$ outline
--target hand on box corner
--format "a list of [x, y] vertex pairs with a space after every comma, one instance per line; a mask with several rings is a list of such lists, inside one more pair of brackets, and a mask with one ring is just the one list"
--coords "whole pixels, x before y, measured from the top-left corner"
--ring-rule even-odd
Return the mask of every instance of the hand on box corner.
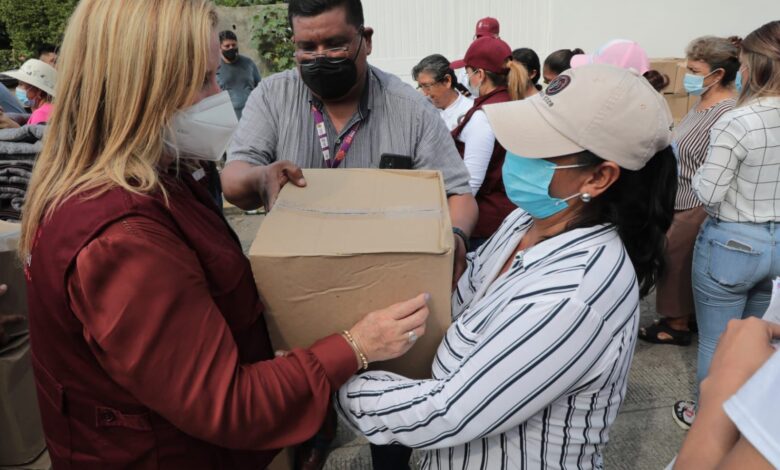
[[277, 358], [281, 358], [289, 356], [291, 354], [290, 351], [284, 350], [276, 350], [275, 353], [275, 357]]
[[301, 168], [288, 161], [278, 161], [270, 165], [260, 167], [257, 182], [257, 189], [266, 211], [270, 211], [275, 203], [278, 196], [283, 186], [289, 182], [299, 187], [304, 187], [306, 184]]
[[711, 364], [709, 375], [702, 384], [702, 394], [711, 389], [716, 389], [719, 395], [729, 396], [736, 392], [776, 351], [772, 344], [772, 340], [780, 338], [780, 325], [753, 317], [743, 320], [731, 320], [720, 339]]
[[390, 360], [405, 354], [415, 343], [417, 339], [425, 334], [427, 319], [429, 315], [428, 302], [430, 298], [430, 294], [422, 294], [414, 298], [368, 314], [349, 330], [358, 347], [365, 355], [369, 362]]
[[453, 269], [452, 290], [453, 292], [457, 287], [457, 285], [461, 277], [467, 268], [467, 251], [465, 243], [461, 237], [457, 235], [453, 235], [455, 248]]

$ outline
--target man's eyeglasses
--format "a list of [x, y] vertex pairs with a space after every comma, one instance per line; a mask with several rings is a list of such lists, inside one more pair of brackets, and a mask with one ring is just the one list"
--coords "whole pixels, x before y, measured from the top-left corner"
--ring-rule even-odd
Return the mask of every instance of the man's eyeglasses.
[[[350, 58], [350, 46], [343, 46], [319, 50], [315, 50], [299, 49], [295, 51], [294, 55], [298, 62], [303, 66], [312, 65], [316, 59], [324, 58], [334, 64], [342, 63]], [[364, 29], [361, 25], [358, 32], [359, 41], [357, 51], [362, 46]]]

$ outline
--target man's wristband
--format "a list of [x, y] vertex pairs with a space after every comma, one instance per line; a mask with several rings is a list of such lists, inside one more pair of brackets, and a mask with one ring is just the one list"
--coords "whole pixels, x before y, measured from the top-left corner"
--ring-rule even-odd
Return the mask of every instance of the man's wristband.
[[459, 228], [455, 227], [452, 228], [453, 233], [462, 239], [464, 243], [467, 252], [469, 251], [470, 247], [469, 239], [465, 232]]

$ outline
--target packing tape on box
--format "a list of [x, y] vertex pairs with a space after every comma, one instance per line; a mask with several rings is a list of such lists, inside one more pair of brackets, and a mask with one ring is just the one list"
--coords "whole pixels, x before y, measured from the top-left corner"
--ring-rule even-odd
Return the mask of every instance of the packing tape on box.
[[424, 208], [416, 207], [398, 207], [390, 209], [376, 209], [364, 208], [360, 209], [342, 208], [312, 208], [286, 202], [277, 202], [273, 209], [280, 209], [285, 211], [307, 213], [331, 216], [384, 216], [388, 218], [438, 218], [442, 216], [442, 210], [437, 207]]

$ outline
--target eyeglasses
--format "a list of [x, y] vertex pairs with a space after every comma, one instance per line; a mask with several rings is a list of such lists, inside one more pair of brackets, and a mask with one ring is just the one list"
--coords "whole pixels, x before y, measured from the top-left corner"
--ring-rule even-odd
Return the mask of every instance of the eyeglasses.
[[443, 80], [440, 80], [432, 83], [428, 83], [422, 84], [424, 83], [418, 83], [417, 89], [420, 90], [429, 91], [435, 86], [443, 82]]
[[[339, 47], [330, 48], [318, 51], [317, 50], [299, 49], [295, 51], [294, 55], [298, 62], [303, 66], [308, 66], [313, 65], [316, 59], [324, 58], [334, 64], [342, 63], [350, 58], [350, 46], [343, 46]], [[359, 51], [363, 41], [364, 26], [360, 26], [357, 37], [360, 39], [357, 50]]]

